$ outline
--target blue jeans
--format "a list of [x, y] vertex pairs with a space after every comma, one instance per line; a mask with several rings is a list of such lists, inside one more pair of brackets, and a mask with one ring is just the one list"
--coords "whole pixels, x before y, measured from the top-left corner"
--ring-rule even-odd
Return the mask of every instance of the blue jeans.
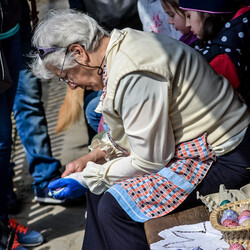
[[22, 21], [20, 26], [22, 59], [21, 66], [15, 100], [13, 109], [16, 126], [20, 139], [24, 147], [29, 166], [29, 171], [34, 179], [33, 187], [36, 188], [37, 186], [42, 189], [47, 186], [49, 181], [55, 177], [61, 175], [59, 171], [61, 164], [58, 160], [52, 157], [50, 138], [49, 138], [46, 118], [43, 104], [41, 100], [42, 94], [42, 82], [30, 72], [29, 69], [30, 58], [26, 56], [31, 50], [32, 29], [30, 23], [30, 11], [28, 1], [22, 1]]
[[102, 91], [100, 90], [101, 91], [96, 91], [91, 93], [87, 96], [86, 97], [84, 101], [85, 113], [86, 118], [87, 122], [90, 126], [92, 128], [93, 128], [97, 133], [99, 124], [102, 114], [94, 112], [99, 102]]
[[8, 182], [9, 180], [8, 175], [10, 163], [11, 150], [12, 142], [12, 127], [11, 114], [15, 95], [18, 81], [18, 76], [20, 68], [21, 60], [21, 51], [20, 36], [20, 32], [11, 37], [7, 39], [2, 40], [1, 44], [3, 51], [10, 73], [13, 83], [11, 87], [2, 93], [0, 95], [0, 119], [1, 123], [0, 130], [0, 219], [6, 223], [8, 220], [8, 215], [6, 197], [7, 188], [9, 184]]
[[61, 166], [60, 162], [52, 156], [51, 146], [43, 104], [41, 100], [42, 94], [42, 86], [40, 81], [31, 72], [26, 69], [20, 71], [18, 85], [13, 110], [16, 123], [16, 127], [21, 141], [24, 147], [29, 166], [29, 171], [34, 179], [33, 187], [39, 186], [42, 189], [47, 186], [49, 181], [55, 177], [60, 175], [59, 169]]

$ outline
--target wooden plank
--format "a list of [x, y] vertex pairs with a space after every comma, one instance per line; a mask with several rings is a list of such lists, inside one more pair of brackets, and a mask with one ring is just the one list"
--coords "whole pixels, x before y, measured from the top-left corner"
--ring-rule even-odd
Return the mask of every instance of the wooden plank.
[[174, 213], [158, 218], [150, 220], [144, 223], [144, 227], [147, 239], [149, 245], [163, 239], [157, 234], [160, 232], [164, 230], [165, 229], [171, 228], [175, 226], [182, 225], [199, 223], [204, 221], [208, 221], [209, 219], [209, 215], [210, 215], [206, 206], [201, 205], [196, 207], [192, 208], [179, 212]]

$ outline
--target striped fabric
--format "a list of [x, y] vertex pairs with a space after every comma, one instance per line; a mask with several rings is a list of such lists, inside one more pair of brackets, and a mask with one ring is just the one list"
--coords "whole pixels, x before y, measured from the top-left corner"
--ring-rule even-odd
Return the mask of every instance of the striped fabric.
[[140, 222], [144, 222], [150, 219], [160, 217], [169, 213], [179, 206], [203, 179], [208, 171], [213, 162], [216, 158], [211, 146], [206, 142], [206, 133], [201, 136], [190, 141], [182, 143], [176, 146], [176, 151], [175, 156], [168, 165], [157, 173], [125, 180], [117, 183], [111, 187], [108, 191], [114, 196], [121, 206], [133, 220]]

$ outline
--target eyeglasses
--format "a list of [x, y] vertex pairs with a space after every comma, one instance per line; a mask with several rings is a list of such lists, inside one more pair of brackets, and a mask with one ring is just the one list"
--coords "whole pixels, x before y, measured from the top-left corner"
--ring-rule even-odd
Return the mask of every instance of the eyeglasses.
[[[39, 55], [41, 59], [45, 59], [44, 58], [46, 55], [56, 51], [57, 50], [61, 48], [62, 47], [55, 46], [53, 47], [37, 47], [37, 50]], [[62, 66], [60, 70], [59, 80], [60, 82], [64, 82], [68, 83], [68, 79], [62, 77], [63, 69], [65, 62], [67, 54], [68, 54], [70, 44], [69, 46], [68, 44], [68, 48], [67, 46], [66, 50]]]
[[[62, 47], [58, 47], [56, 46], [54, 47], [48, 47], [50, 48], [42, 47], [37, 47], [37, 50], [39, 55], [41, 59], [44, 59], [45, 56], [50, 53], [54, 52]], [[59, 79], [58, 77], [59, 82], [63, 82], [67, 83], [69, 82], [67, 78], [63, 78], [62, 76], [63, 70], [65, 63], [67, 55], [68, 54], [70, 45], [73, 45], [71, 44], [67, 46], [64, 57], [62, 65], [60, 70]], [[82, 66], [95, 69], [95, 68], [98, 69], [97, 73], [98, 75], [102, 75], [103, 71], [102, 67], [103, 61], [104, 63], [105, 56], [104, 56], [100, 65], [101, 66], [91, 66], [79, 63], [79, 62], [75, 60], [75, 62]], [[81, 45], [84, 50], [86, 48], [78, 42], [75, 43]]]
[[[64, 58], [61, 69], [60, 70], [59, 80], [58, 78], [59, 82], [63, 82], [67, 83], [69, 82], [67, 78], [63, 78], [62, 76], [63, 70], [67, 55], [68, 54], [70, 45], [71, 45], [73, 44], [69, 44], [66, 49]], [[80, 44], [84, 49], [84, 46], [77, 42], [76, 44]]]
[[68, 83], [68, 79], [66, 78], [64, 78], [62, 77], [63, 69], [65, 62], [67, 54], [68, 54], [69, 48], [70, 44], [66, 49], [64, 58], [61, 69], [60, 70], [59, 80], [58, 78], [59, 82], [63, 82]]
[[46, 55], [56, 51], [57, 50], [61, 48], [56, 46], [54, 47], [48, 47], [50, 48], [42, 47], [37, 47], [37, 50], [39, 55], [41, 59], [45, 59], [44, 58]]
[[[41, 59], [45, 59], [44, 58], [46, 55], [56, 51], [57, 50], [61, 48], [62, 47], [58, 47], [57, 46], [53, 47], [48, 47], [50, 48], [44, 47], [37, 47], [37, 50], [39, 55]], [[65, 63], [66, 57], [69, 49], [69, 45], [66, 49], [66, 50], [62, 66], [60, 71], [59, 80], [60, 82], [64, 82], [68, 83], [68, 80], [62, 77], [63, 69]]]

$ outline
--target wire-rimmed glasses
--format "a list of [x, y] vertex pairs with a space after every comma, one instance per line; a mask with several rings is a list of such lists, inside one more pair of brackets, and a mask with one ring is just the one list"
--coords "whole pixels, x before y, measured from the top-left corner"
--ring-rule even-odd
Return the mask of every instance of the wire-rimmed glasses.
[[65, 54], [61, 69], [60, 68], [60, 72], [59, 79], [58, 77], [59, 82], [63, 82], [68, 83], [68, 79], [66, 78], [64, 78], [62, 77], [63, 69], [65, 63], [66, 57], [68, 53], [69, 49], [69, 46], [68, 46], [65, 52]]

